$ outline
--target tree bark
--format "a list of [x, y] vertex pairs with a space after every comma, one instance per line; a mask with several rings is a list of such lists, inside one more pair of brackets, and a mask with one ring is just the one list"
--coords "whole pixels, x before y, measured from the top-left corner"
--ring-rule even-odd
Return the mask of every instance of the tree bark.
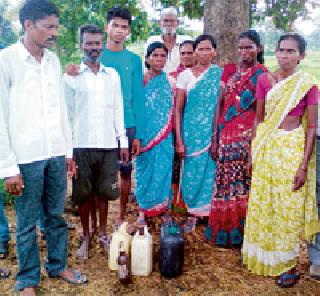
[[217, 56], [215, 62], [221, 66], [222, 66], [228, 63], [236, 63], [238, 59], [237, 47], [239, 34], [243, 31], [247, 30], [249, 26], [249, 0], [205, 0], [204, 7], [204, 33], [213, 35], [217, 41]]

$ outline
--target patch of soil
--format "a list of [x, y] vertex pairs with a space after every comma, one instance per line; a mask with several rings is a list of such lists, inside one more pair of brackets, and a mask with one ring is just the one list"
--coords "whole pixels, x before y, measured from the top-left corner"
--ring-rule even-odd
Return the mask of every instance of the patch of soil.
[[[97, 237], [93, 238], [88, 260], [84, 262], [75, 259], [75, 253], [80, 244], [80, 235], [81, 229], [79, 219], [71, 214], [66, 214], [66, 220], [77, 224], [77, 230], [69, 230], [69, 265], [79, 269], [88, 275], [89, 283], [83, 286], [72, 285], [57, 279], [48, 278], [42, 267], [41, 281], [38, 291], [38, 295], [86, 295], [90, 296], [97, 295], [130, 295], [169, 296], [174, 295], [179, 296], [212, 295], [320, 295], [320, 283], [310, 278], [308, 271], [309, 264], [306, 252], [306, 244], [302, 243], [299, 271], [301, 272], [301, 279], [295, 287], [290, 289], [280, 289], [274, 283], [274, 279], [260, 276], [255, 276], [241, 266], [240, 250], [219, 248], [204, 241], [203, 236], [204, 226], [198, 226], [194, 232], [185, 235], [185, 262], [183, 275], [174, 279], [166, 279], [160, 276], [158, 265], [159, 238], [161, 219], [157, 218], [152, 219], [149, 226], [153, 236], [153, 273], [147, 277], [133, 277], [133, 283], [128, 286], [122, 286], [118, 281], [116, 273], [108, 270], [107, 258], [97, 242]], [[17, 262], [15, 250], [15, 218], [13, 208], [7, 206], [7, 213], [11, 229], [10, 254], [8, 259], [0, 261], [0, 266], [10, 268], [12, 272], [10, 279], [0, 280], [0, 295], [17, 295], [13, 290], [14, 276], [17, 271]], [[118, 213], [119, 201], [110, 202], [107, 230], [110, 234], [113, 230], [114, 220]], [[137, 215], [137, 206], [131, 201], [128, 206], [128, 221], [135, 222]], [[46, 252], [45, 243], [41, 240], [40, 245], [42, 263], [45, 261]], [[178, 222], [183, 223], [185, 218], [177, 217]]]

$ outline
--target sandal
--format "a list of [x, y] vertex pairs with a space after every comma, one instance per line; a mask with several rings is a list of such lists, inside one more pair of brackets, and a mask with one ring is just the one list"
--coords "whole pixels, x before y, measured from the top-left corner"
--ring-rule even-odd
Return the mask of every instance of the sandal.
[[69, 221], [68, 220], [67, 225], [68, 230], [75, 230], [77, 226], [77, 224], [75, 223], [73, 223]]
[[105, 253], [108, 254], [110, 244], [111, 240], [111, 238], [106, 235], [102, 235], [98, 237], [98, 240], [100, 244], [101, 248], [103, 248]]
[[71, 272], [73, 276], [72, 278], [69, 278], [65, 276], [60, 275], [56, 276], [53, 276], [49, 275], [49, 277], [54, 278], [59, 278], [67, 282], [72, 284], [79, 285], [83, 284], [88, 283], [88, 281], [86, 275], [82, 274], [79, 270], [74, 269], [70, 269]]
[[77, 259], [86, 260], [88, 259], [89, 246], [89, 242], [83, 240], [81, 245], [79, 249], [77, 250], [75, 255]]
[[[291, 273], [286, 272], [282, 273], [276, 281], [275, 281], [278, 286], [282, 288], [289, 288], [295, 285], [299, 279], [300, 277], [300, 273], [296, 272], [297, 273]], [[290, 281], [290, 283], [287, 283], [287, 281]]]
[[318, 281], [320, 281], [320, 266], [318, 265], [312, 264], [310, 267], [309, 271], [310, 277]]
[[0, 279], [4, 279], [9, 277], [11, 275], [11, 271], [7, 269], [3, 268], [0, 268]]

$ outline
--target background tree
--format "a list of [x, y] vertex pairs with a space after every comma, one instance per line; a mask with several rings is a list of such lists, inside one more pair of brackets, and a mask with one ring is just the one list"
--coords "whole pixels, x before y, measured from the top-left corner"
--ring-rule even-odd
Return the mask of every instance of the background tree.
[[13, 43], [17, 40], [17, 36], [12, 29], [10, 21], [5, 17], [9, 4], [7, 0], [2, 0], [0, 4], [0, 46], [4, 47], [9, 45]]
[[315, 8], [320, 6], [320, 0], [265, 0], [265, 7], [264, 16], [272, 17], [273, 22], [278, 29], [282, 29], [286, 31], [291, 31], [294, 29], [293, 24], [295, 20], [299, 17], [307, 18], [308, 14]]
[[249, 26], [249, 0], [226, 0], [222, 1], [218, 0], [206, 0], [206, 4], [204, 8], [204, 33], [212, 34], [218, 40], [218, 49], [217, 62], [221, 65], [232, 62], [236, 62], [236, 46], [239, 34], [239, 32], [246, 30]]
[[77, 46], [78, 42], [78, 30], [80, 26], [86, 23], [92, 23], [96, 24], [102, 29], [106, 20], [105, 15], [108, 10], [115, 5], [127, 8], [131, 11], [134, 19], [132, 23], [130, 41], [133, 42], [139, 39], [146, 39], [148, 35], [148, 31], [147, 12], [142, 11], [137, 0], [110, 0], [106, 1], [94, 0], [53, 0], [59, 9], [60, 13], [60, 22], [61, 26], [58, 39], [58, 50], [57, 50], [63, 64], [67, 62], [75, 61], [78, 62], [79, 58], [79, 51]]
[[[218, 62], [222, 65], [228, 62], [235, 62], [237, 54], [236, 47], [237, 37], [241, 31], [245, 30], [250, 27], [255, 23], [264, 19], [267, 17], [271, 17], [276, 29], [288, 31], [292, 30], [294, 21], [299, 17], [306, 17], [311, 10], [320, 5], [320, 0], [265, 0], [263, 1], [253, 0], [165, 0], [152, 0], [155, 6], [161, 3], [164, 7], [171, 6], [176, 6], [183, 15], [187, 15], [191, 18], [199, 18], [204, 16], [204, 32], [212, 34], [217, 38], [218, 46], [225, 50], [219, 53]], [[258, 3], [265, 3], [259, 10]]]
[[320, 6], [319, 0], [265, 0], [264, 9], [258, 11], [257, 1], [250, 0], [239, 0], [231, 1], [227, 0], [223, 1], [219, 0], [205, 0], [204, 5], [204, 31], [212, 34], [217, 37], [219, 47], [224, 49], [224, 52], [219, 54], [218, 63], [222, 65], [228, 62], [236, 62], [237, 58], [237, 51], [236, 47], [237, 41], [237, 37], [241, 31], [248, 29], [254, 21], [264, 19], [271, 16], [275, 28], [287, 31], [291, 31], [295, 20], [299, 17], [306, 17], [310, 9]]

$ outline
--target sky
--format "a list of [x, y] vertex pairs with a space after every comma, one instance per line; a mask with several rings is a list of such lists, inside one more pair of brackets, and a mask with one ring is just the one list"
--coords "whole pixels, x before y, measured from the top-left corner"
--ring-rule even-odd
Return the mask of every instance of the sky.
[[[315, 27], [315, 23], [313, 22], [317, 19], [320, 19], [320, 8], [313, 10], [313, 12], [311, 16], [311, 20], [301, 20], [301, 19], [296, 21], [296, 27], [300, 29], [304, 35], [308, 35], [312, 33]], [[143, 5], [148, 13], [150, 18], [157, 18], [159, 17], [152, 7], [151, 2], [151, 0], [140, 0]], [[184, 20], [187, 26], [189, 26], [193, 28], [197, 31], [202, 31], [203, 25], [202, 21], [192, 21], [188, 20], [185, 18]], [[20, 0], [9, 0], [9, 4], [15, 5], [20, 2], [22, 1]]]

